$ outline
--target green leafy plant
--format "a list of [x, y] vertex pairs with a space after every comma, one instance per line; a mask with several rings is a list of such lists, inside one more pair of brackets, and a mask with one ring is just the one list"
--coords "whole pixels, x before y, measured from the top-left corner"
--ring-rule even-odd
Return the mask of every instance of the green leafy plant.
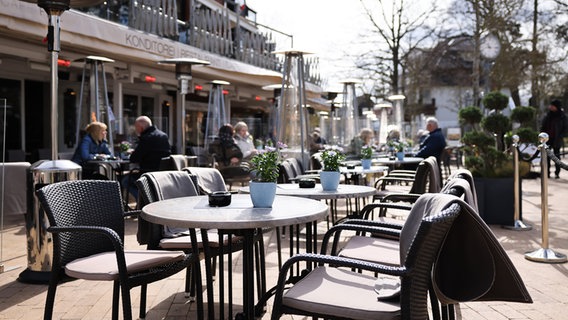
[[[511, 119], [500, 112], [508, 106], [509, 97], [499, 92], [491, 92], [484, 97], [483, 103], [486, 108], [491, 110], [487, 116], [482, 117], [483, 113], [479, 107], [472, 106], [461, 109], [458, 114], [459, 115], [460, 123], [470, 125], [472, 130], [464, 134], [461, 141], [464, 145], [463, 151], [465, 156], [464, 165], [471, 171], [474, 176], [491, 178], [506, 177], [513, 177], [513, 167], [511, 150], [507, 147], [511, 144], [511, 130], [512, 126]], [[521, 124], [521, 128], [515, 129], [516, 133], [526, 139], [530, 139], [533, 135], [530, 131], [523, 127], [523, 124], [532, 123], [531, 110], [521, 109], [510, 117]]]
[[372, 147], [368, 145], [364, 145], [361, 149], [361, 159], [371, 159], [372, 157], [373, 151]]
[[121, 153], [122, 152], [127, 152], [131, 147], [131, 146], [130, 142], [126, 141], [121, 141], [119, 145]]
[[[272, 182], [276, 183], [279, 175], [279, 158], [278, 149], [270, 146], [266, 146], [264, 151], [254, 156], [251, 160], [251, 171], [254, 176], [253, 180], [259, 182]], [[284, 144], [278, 141], [278, 146], [280, 149], [288, 147]]]
[[387, 142], [387, 144], [390, 148], [396, 152], [402, 152], [405, 150], [403, 149], [409, 146], [409, 144], [408, 143], [404, 141], [395, 140], [391, 140]]
[[323, 171], [339, 171], [340, 163], [345, 159], [345, 155], [338, 149], [334, 148], [329, 148], [331, 149], [326, 149], [322, 152], [321, 157], [323, 165]]

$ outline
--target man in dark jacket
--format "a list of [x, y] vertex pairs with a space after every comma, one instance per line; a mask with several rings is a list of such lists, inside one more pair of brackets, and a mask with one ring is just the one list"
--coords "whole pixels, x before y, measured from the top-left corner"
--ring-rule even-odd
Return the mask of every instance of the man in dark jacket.
[[439, 165], [441, 162], [441, 156], [446, 146], [446, 141], [444, 136], [441, 130], [438, 126], [438, 122], [436, 118], [432, 117], [426, 118], [426, 128], [429, 133], [420, 144], [420, 150], [414, 155], [417, 157], [426, 158], [430, 156], [434, 156], [438, 161]]
[[[541, 128], [541, 132], [545, 132], [549, 135], [549, 139], [547, 143], [553, 150], [556, 157], [560, 157], [560, 149], [563, 145], [563, 138], [568, 132], [568, 120], [562, 108], [561, 101], [557, 100], [552, 100], [548, 108], [549, 110], [542, 121]], [[555, 178], [559, 180], [559, 175], [561, 167], [557, 164], [555, 164]], [[548, 177], [550, 177], [550, 157], [548, 160]]]
[[139, 137], [138, 142], [136, 147], [130, 156], [130, 163], [138, 163], [139, 171], [135, 174], [133, 173], [126, 177], [129, 192], [136, 198], [137, 196], [137, 190], [134, 183], [140, 176], [142, 174], [146, 172], [159, 171], [161, 158], [170, 156], [171, 152], [171, 148], [169, 143], [167, 134], [153, 126], [149, 117], [145, 116], [141, 116], [136, 119], [134, 124], [136, 133]]

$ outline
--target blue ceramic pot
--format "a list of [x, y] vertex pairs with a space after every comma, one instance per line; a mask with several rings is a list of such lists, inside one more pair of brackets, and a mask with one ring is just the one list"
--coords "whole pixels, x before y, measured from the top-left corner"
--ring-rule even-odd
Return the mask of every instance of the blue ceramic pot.
[[276, 192], [276, 183], [272, 182], [259, 182], [251, 181], [249, 186], [250, 192], [250, 196], [254, 207], [261, 208], [271, 208], [275, 198]]
[[340, 179], [340, 175], [341, 175], [339, 171], [321, 171], [320, 174], [320, 182], [324, 191], [333, 191], [337, 190], [339, 183]]

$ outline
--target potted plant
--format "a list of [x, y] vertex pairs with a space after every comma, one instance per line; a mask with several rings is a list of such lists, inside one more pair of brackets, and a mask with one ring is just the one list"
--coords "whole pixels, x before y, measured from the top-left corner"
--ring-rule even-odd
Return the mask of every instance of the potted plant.
[[460, 109], [458, 114], [460, 121], [467, 129], [462, 138], [464, 156], [464, 166], [471, 171], [474, 177], [480, 214], [487, 224], [495, 224], [510, 225], [514, 223], [514, 171], [510, 140], [513, 133], [523, 135], [524, 139], [529, 139], [532, 135], [528, 133], [526, 125], [533, 120], [527, 119], [527, 110], [517, 106], [518, 111], [511, 113], [519, 115], [510, 117], [515, 121], [520, 123], [520, 127], [512, 132], [512, 120], [502, 112], [508, 105], [509, 97], [499, 92], [492, 92], [483, 97], [483, 104], [488, 109], [488, 113], [485, 117], [479, 107], [471, 106]]
[[371, 166], [373, 150], [371, 146], [369, 145], [364, 145], [361, 149], [361, 162], [363, 169], [370, 169]]
[[324, 150], [321, 155], [322, 163], [323, 165], [322, 170], [320, 173], [320, 180], [323, 190], [332, 191], [337, 190], [339, 184], [340, 178], [340, 173], [339, 169], [341, 162], [345, 159], [345, 155], [341, 151], [340, 149], [334, 148], [330, 148]]
[[404, 158], [404, 150], [408, 145], [406, 142], [397, 140], [391, 140], [387, 142], [387, 144], [396, 156], [398, 160], [402, 161]]
[[[264, 151], [254, 156], [251, 160], [251, 172], [254, 177], [250, 183], [250, 194], [254, 207], [271, 207], [275, 197], [276, 191], [276, 185], [279, 174], [279, 169], [278, 165], [279, 159], [279, 155], [276, 148], [267, 146]], [[286, 146], [279, 143], [280, 148], [285, 148]]]

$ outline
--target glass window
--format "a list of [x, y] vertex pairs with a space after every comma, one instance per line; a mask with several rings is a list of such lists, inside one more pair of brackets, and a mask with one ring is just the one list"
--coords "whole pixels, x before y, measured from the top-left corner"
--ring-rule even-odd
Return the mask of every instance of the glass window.
[[[0, 79], [0, 139], [0, 148], [4, 140], [6, 143], [6, 150], [11, 149], [22, 149], [21, 122], [21, 82], [17, 80]], [[5, 136], [8, 139], [4, 139]]]

